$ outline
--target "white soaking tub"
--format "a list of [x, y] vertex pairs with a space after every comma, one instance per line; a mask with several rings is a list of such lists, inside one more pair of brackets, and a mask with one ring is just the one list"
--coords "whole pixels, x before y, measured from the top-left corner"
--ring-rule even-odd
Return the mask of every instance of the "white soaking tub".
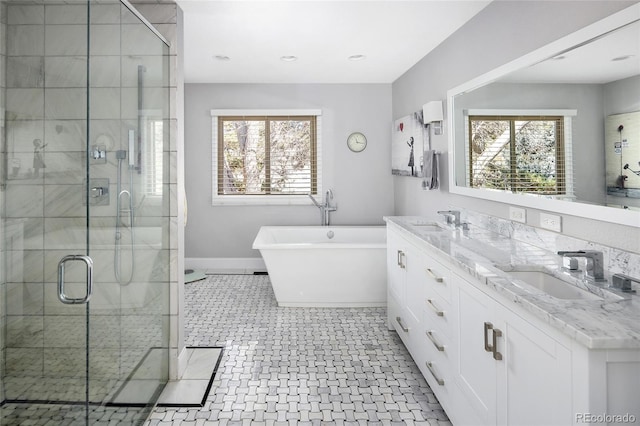
[[252, 247], [259, 250], [264, 260], [279, 306], [292, 307], [375, 307], [386, 306], [386, 230], [384, 226], [264, 226], [259, 230]]

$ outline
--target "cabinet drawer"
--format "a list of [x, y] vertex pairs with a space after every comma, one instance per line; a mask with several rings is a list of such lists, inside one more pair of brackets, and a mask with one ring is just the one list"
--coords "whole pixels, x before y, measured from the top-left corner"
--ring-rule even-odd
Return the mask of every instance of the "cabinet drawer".
[[437, 260], [429, 254], [423, 254], [421, 261], [422, 274], [424, 281], [427, 285], [428, 289], [432, 290], [438, 293], [447, 303], [451, 303], [452, 298], [450, 268], [443, 263]]
[[419, 320], [405, 307], [405, 308], [400, 307], [395, 299], [392, 296], [388, 301], [389, 325], [394, 328], [406, 347], [413, 356], [414, 352], [416, 337], [420, 330]]
[[435, 329], [423, 328], [419, 336], [418, 337], [425, 348], [425, 354], [429, 354], [430, 358], [436, 360], [440, 363], [445, 363], [448, 369], [453, 367], [453, 360], [454, 352], [450, 342], [451, 342], [448, 336]]
[[426, 329], [435, 329], [441, 334], [446, 336], [450, 341], [453, 334], [453, 327], [454, 317], [451, 305], [433, 291], [431, 290], [423, 300], [422, 320], [423, 328]]
[[425, 339], [423, 347], [423, 351], [419, 361], [416, 361], [421, 372], [434, 392], [439, 401], [445, 409], [449, 408], [450, 401], [457, 387], [453, 378], [453, 363], [447, 350], [447, 344], [442, 342], [437, 343], [444, 345], [444, 351], [439, 351], [423, 332], [421, 339]]

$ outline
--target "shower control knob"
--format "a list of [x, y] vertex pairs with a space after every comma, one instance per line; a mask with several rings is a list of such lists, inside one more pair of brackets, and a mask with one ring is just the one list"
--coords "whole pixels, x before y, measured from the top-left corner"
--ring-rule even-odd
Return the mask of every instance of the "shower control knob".
[[91, 190], [91, 197], [93, 198], [97, 198], [105, 196], [107, 193], [108, 195], [108, 188], [102, 187], [92, 187]]

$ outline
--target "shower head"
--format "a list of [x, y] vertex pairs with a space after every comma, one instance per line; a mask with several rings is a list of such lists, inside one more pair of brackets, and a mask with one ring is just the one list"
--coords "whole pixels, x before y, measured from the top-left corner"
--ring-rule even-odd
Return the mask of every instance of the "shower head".
[[122, 159], [126, 159], [127, 154], [126, 150], [117, 150], [116, 153], [116, 159], [120, 160]]

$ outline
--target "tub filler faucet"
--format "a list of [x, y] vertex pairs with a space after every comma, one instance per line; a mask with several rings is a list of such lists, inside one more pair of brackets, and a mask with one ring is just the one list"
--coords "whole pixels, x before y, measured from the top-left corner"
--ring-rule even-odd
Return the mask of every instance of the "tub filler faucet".
[[330, 213], [337, 210], [337, 204], [331, 205], [331, 201], [334, 197], [331, 189], [328, 189], [325, 194], [324, 202], [321, 204], [310, 194], [308, 194], [314, 205], [319, 208], [321, 216], [321, 226], [330, 226]]

